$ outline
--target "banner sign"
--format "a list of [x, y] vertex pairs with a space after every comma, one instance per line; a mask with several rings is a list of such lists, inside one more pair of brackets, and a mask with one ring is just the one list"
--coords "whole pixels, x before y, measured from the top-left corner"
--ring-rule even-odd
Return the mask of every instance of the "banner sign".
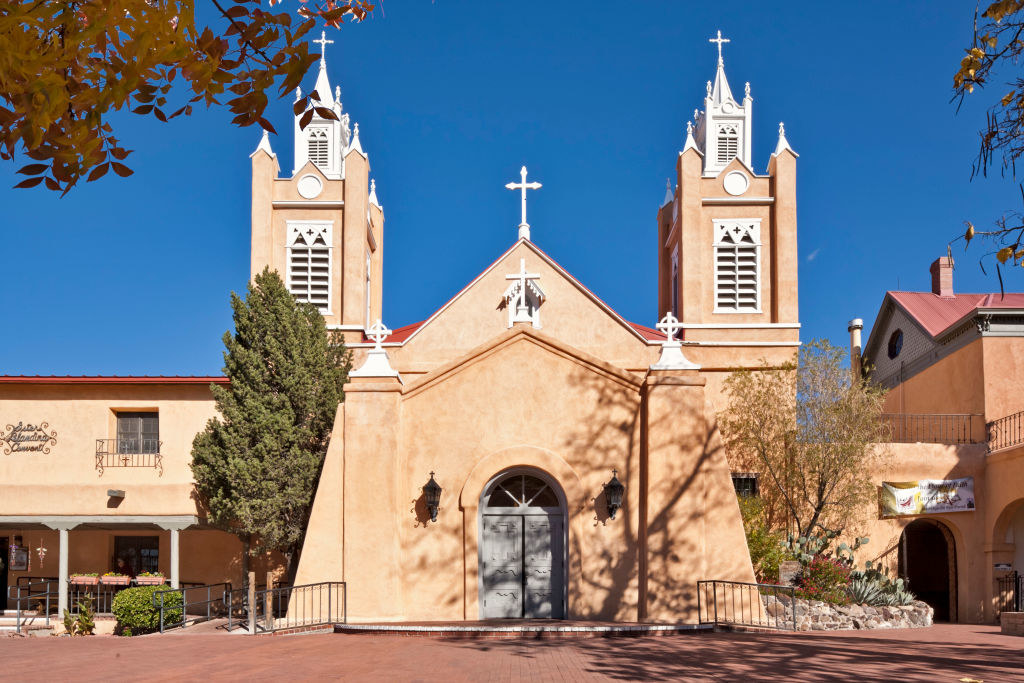
[[930, 514], [964, 511], [973, 511], [975, 507], [973, 481], [972, 477], [950, 480], [923, 480], [904, 482], [883, 482], [880, 497], [881, 513], [883, 517]]

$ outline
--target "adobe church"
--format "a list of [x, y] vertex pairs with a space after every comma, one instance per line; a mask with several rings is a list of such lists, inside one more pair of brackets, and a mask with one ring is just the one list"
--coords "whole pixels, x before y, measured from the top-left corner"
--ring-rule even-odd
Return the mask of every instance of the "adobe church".
[[[340, 404], [294, 583], [345, 581], [349, 622], [551, 617], [588, 620], [697, 622], [697, 580], [754, 581], [733, 483], [714, 417], [724, 407], [723, 382], [732, 371], [790, 359], [799, 346], [796, 215], [796, 158], [779, 124], [776, 148], [759, 174], [752, 157], [753, 99], [749, 83], [734, 92], [726, 77], [719, 33], [715, 74], [674, 155], [676, 173], [648, 234], [657, 247], [658, 291], [648, 293], [651, 317], [642, 324], [625, 320], [542, 250], [543, 232], [527, 223], [527, 202], [542, 184], [510, 165], [509, 248], [423, 322], [388, 321], [382, 285], [386, 216], [370, 173], [369, 157], [321, 58], [315, 90], [339, 120], [314, 119], [303, 129], [295, 118], [293, 170], [285, 174], [266, 134], [252, 155], [251, 272], [276, 268], [295, 297], [318, 306], [331, 330], [340, 330], [355, 353], [355, 367]], [[0, 533], [52, 545], [62, 580], [75, 571], [95, 570], [123, 546], [120, 538], [152, 538], [148, 559], [184, 581], [240, 581], [234, 537], [207, 527], [190, 494], [190, 440], [215, 410], [207, 386], [219, 378], [140, 378], [6, 378], [0, 382], [0, 424], [47, 417], [57, 435], [50, 455], [0, 459], [0, 472], [16, 494], [0, 501]], [[120, 435], [137, 420], [155, 436], [159, 474], [141, 454], [103, 460], [99, 436]], [[75, 454], [97, 442], [97, 473]], [[36, 483], [45, 476], [60, 482], [42, 496]], [[520, 203], [517, 227], [511, 201]]]
[[[715, 412], [723, 406], [722, 382], [734, 369], [790, 359], [798, 344], [795, 154], [782, 133], [764, 175], [755, 171], [752, 157], [753, 103], [749, 83], [737, 99], [726, 77], [719, 41], [718, 67], [676, 161], [676, 181], [657, 214], [658, 276], [657, 311], [665, 317], [656, 329], [625, 320], [535, 244], [525, 211], [529, 192], [541, 187], [526, 174], [508, 185], [523, 205], [517, 240], [488, 267], [426, 320], [388, 330], [383, 325], [384, 213], [369, 175], [369, 158], [334, 93], [337, 122], [315, 118], [304, 130], [295, 129], [295, 169], [284, 179], [266, 137], [253, 155], [252, 271], [277, 268], [297, 297], [318, 304], [330, 327], [342, 331], [358, 356], [335, 425], [295, 583], [345, 580], [350, 620], [442, 620], [531, 617], [624, 620], [694, 620], [697, 579], [754, 580], [730, 472], [715, 425]], [[441, 487], [435, 510], [423, 486], [432, 481]], [[323, 60], [315, 89], [332, 92]]]

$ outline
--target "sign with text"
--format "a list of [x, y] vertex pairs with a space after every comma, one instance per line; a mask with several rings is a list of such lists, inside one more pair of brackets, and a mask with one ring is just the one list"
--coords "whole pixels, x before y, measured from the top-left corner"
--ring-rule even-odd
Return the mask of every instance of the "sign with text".
[[6, 455], [16, 452], [40, 452], [46, 454], [50, 452], [50, 447], [56, 444], [57, 433], [51, 430], [47, 422], [41, 422], [37, 424], [18, 422], [17, 425], [8, 424], [5, 431], [0, 431], [0, 443]]
[[930, 514], [965, 511], [973, 511], [975, 507], [973, 480], [972, 476], [958, 479], [944, 480], [921, 480], [905, 482], [883, 482], [880, 497], [881, 512], [883, 517]]

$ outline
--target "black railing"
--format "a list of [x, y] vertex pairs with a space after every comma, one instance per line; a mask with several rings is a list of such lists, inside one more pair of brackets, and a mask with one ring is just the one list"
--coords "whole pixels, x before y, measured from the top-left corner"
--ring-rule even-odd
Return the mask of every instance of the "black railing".
[[163, 471], [161, 448], [163, 442], [155, 439], [133, 438], [117, 438], [113, 439], [96, 439], [96, 469], [102, 474], [106, 468], [117, 467], [141, 467], [156, 468], [161, 475]]
[[698, 581], [697, 587], [699, 623], [730, 627], [736, 626], [785, 630], [796, 630], [797, 623], [795, 587], [791, 586], [712, 580]]
[[883, 438], [894, 443], [917, 443], [964, 444], [981, 443], [985, 437], [983, 426], [983, 416], [975, 414], [925, 414], [885, 413], [881, 415], [884, 429]]
[[224, 600], [229, 616], [228, 627], [229, 631], [236, 625], [249, 628], [251, 633], [271, 633], [284, 630], [315, 627], [347, 622], [347, 591], [345, 582], [323, 582], [312, 584], [281, 587], [254, 591], [255, 601], [251, 606], [247, 589], [226, 592]]
[[[22, 582], [20, 577], [15, 585], [7, 587], [7, 599], [15, 601], [16, 617], [15, 625], [17, 633], [21, 633], [22, 627], [30, 618], [34, 620], [40, 613], [45, 617], [45, 625], [49, 628], [51, 609], [57, 607], [59, 582], [55, 579], [41, 579], [33, 581]], [[31, 609], [33, 602], [37, 603], [35, 609]]]
[[999, 450], [1024, 443], [1024, 411], [1022, 411], [987, 423], [987, 438], [990, 452]]
[[[159, 629], [161, 633], [170, 628], [184, 627], [190, 623], [196, 623], [227, 615], [230, 609], [230, 604], [227, 596], [231, 593], [231, 582], [203, 585], [194, 585], [177, 589], [169, 588], [153, 592], [152, 599], [153, 606], [159, 609]], [[173, 596], [178, 596], [176, 600]]]
[[997, 609], [998, 613], [1007, 612], [1024, 612], [1024, 575], [1014, 571], [997, 579]]

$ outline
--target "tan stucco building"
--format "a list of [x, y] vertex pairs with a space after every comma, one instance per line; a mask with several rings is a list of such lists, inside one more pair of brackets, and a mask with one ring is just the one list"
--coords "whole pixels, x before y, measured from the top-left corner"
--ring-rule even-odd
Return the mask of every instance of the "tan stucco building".
[[[649, 293], [651, 317], [642, 324], [626, 321], [536, 245], [526, 220], [527, 169], [514, 189], [525, 198], [521, 224], [509, 221], [510, 248], [426, 320], [390, 330], [383, 326], [384, 213], [370, 174], [370, 162], [321, 61], [316, 90], [338, 121], [314, 118], [303, 130], [295, 123], [295, 169], [285, 178], [266, 135], [252, 155], [251, 272], [276, 268], [296, 297], [318, 305], [330, 328], [340, 330], [357, 357], [336, 419], [295, 582], [346, 581], [348, 620], [473, 620], [500, 616], [696, 622], [696, 581], [704, 579], [754, 581], [733, 484], [714, 420], [729, 371], [789, 359], [799, 345], [796, 214], [796, 155], [779, 126], [777, 146], [762, 175], [755, 171], [750, 149], [755, 120], [749, 83], [741, 99], [732, 95], [720, 54], [713, 83], [675, 158], [675, 176], [650, 232], [657, 245], [658, 291]], [[222, 378], [6, 378], [0, 381], [0, 424], [57, 433], [43, 451], [16, 450], [0, 459], [0, 539], [49, 550], [43, 567], [6, 571], [7, 584], [29, 575], [66, 577], [70, 571], [105, 571], [122, 555], [161, 568], [176, 582], [241, 582], [238, 541], [208, 527], [192, 491], [189, 464], [191, 439], [215, 410], [207, 387]], [[437, 510], [429, 507], [423, 488], [431, 479], [442, 488]], [[616, 483], [625, 487], [616, 507]]]

